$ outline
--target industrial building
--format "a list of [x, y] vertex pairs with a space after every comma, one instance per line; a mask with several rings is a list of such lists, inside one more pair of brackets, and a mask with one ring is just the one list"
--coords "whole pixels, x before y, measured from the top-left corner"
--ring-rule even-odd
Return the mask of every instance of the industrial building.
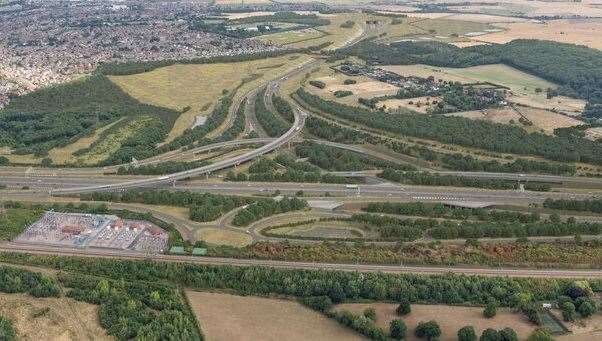
[[133, 250], [148, 253], [161, 253], [166, 250], [168, 239], [168, 233], [148, 221], [125, 220], [113, 215], [104, 215], [73, 213], [63, 213], [48, 211], [41, 218], [30, 226], [14, 240], [18, 242], [75, 247], [105, 248], [112, 249]]

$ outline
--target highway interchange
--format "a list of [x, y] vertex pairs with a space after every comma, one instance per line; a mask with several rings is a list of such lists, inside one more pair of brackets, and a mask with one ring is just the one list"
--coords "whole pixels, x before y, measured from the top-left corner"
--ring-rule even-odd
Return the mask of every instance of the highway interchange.
[[[556, 184], [577, 184], [587, 187], [588, 191], [566, 188], [556, 192], [503, 191], [444, 187], [402, 186], [386, 182], [353, 186], [329, 184], [227, 182], [205, 181], [195, 179], [251, 161], [301, 139], [300, 133], [304, 126], [306, 117], [310, 114], [294, 103], [293, 103], [294, 121], [288, 132], [277, 138], [262, 137], [253, 139], [222, 142], [182, 151], [174, 151], [145, 160], [138, 161], [136, 165], [148, 165], [191, 158], [196, 155], [222, 148], [255, 145], [261, 146], [245, 153], [194, 169], [161, 176], [127, 176], [105, 175], [116, 172], [120, 165], [96, 168], [82, 168], [50, 169], [23, 167], [0, 167], [0, 185], [8, 186], [9, 190], [0, 192], [8, 198], [54, 195], [70, 195], [100, 191], [119, 191], [136, 188], [165, 188], [226, 194], [264, 194], [278, 191], [284, 194], [292, 194], [301, 191], [310, 196], [332, 195], [341, 197], [407, 201], [470, 202], [493, 204], [541, 203], [547, 198], [571, 198], [584, 199], [599, 195], [602, 187], [602, 179], [544, 175], [474, 172], [452, 172], [431, 170], [441, 174], [460, 175], [481, 178], [521, 181], [540, 181]], [[103, 250], [69, 250], [11, 243], [0, 243], [0, 251], [64, 255], [115, 257], [128, 259], [149, 257], [164, 261], [182, 261], [211, 264], [250, 265], [306, 269], [332, 269], [348, 271], [377, 271], [401, 273], [409, 272], [434, 274], [450, 272], [471, 274], [539, 277], [602, 277], [602, 272], [595, 270], [553, 270], [501, 269], [388, 266], [287, 262], [158, 255], [142, 255], [130, 252]], [[264, 100], [269, 109], [274, 110], [271, 100], [285, 80], [304, 74], [323, 62], [319, 59], [313, 59], [299, 65], [282, 76], [267, 83]], [[395, 158], [360, 147], [325, 141], [313, 141], [392, 162], [400, 162]], [[259, 91], [254, 89], [237, 100], [230, 109], [229, 122], [244, 100], [253, 98]], [[351, 177], [367, 175], [358, 171], [338, 174]], [[352, 44], [360, 40], [361, 36], [346, 42]]]

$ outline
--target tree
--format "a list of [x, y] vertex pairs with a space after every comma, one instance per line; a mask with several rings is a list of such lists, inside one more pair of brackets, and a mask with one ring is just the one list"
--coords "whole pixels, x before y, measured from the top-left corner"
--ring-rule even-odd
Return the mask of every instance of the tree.
[[497, 311], [497, 305], [494, 303], [491, 303], [487, 304], [483, 312], [484, 317], [488, 318], [492, 318], [496, 315]]
[[441, 331], [439, 326], [436, 321], [429, 321], [427, 322], [420, 322], [417, 326], [415, 330], [415, 335], [420, 338], [423, 338], [428, 340], [432, 340], [433, 338], [437, 338], [441, 335]]
[[566, 289], [565, 294], [574, 300], [579, 298], [580, 297], [590, 297], [593, 295], [593, 291], [590, 286], [588, 281], [575, 281]]
[[570, 322], [575, 320], [576, 316], [576, 310], [575, 305], [571, 302], [564, 302], [560, 307], [562, 311], [562, 314], [564, 321]]
[[479, 337], [479, 341], [501, 341], [501, 337], [499, 332], [498, 331], [494, 329], [489, 328], [484, 330], [480, 338]]
[[474, 327], [472, 326], [466, 326], [457, 331], [458, 341], [476, 341], [477, 339], [476, 333]]
[[398, 340], [404, 339], [407, 331], [407, 327], [406, 324], [402, 321], [398, 319], [395, 319], [390, 322], [390, 334], [391, 338]]
[[511, 328], [507, 327], [499, 331], [501, 339], [501, 341], [518, 341], [518, 336], [514, 330]]
[[399, 316], [401, 316], [409, 314], [411, 311], [411, 306], [409, 302], [410, 301], [404, 300], [403, 299], [396, 309], [396, 314]]
[[545, 329], [538, 329], [531, 333], [527, 340], [528, 341], [553, 341], [553, 338], [551, 334]]
[[588, 298], [581, 297], [576, 300], [577, 310], [582, 317], [586, 318], [591, 316], [598, 310], [594, 301]]
[[0, 340], [5, 341], [13, 341], [17, 340], [15, 331], [14, 330], [11, 321], [7, 319], [2, 316], [0, 316]]

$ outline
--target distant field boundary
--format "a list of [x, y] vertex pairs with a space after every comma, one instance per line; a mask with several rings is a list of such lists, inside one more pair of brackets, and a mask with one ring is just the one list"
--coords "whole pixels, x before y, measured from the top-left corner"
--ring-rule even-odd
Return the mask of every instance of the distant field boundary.
[[307, 53], [320, 50], [332, 44], [331, 42], [326, 42], [318, 45], [301, 48], [293, 48], [281, 50], [262, 53], [247, 54], [243, 54], [232, 56], [223, 56], [207, 58], [182, 59], [180, 60], [170, 59], [158, 61], [141, 61], [118, 63], [103, 63], [98, 66], [95, 73], [103, 75], [121, 76], [137, 74], [151, 71], [163, 67], [170, 66], [176, 64], [203, 64], [226, 63], [249, 61], [274, 57], [278, 57], [289, 54], [300, 53]]

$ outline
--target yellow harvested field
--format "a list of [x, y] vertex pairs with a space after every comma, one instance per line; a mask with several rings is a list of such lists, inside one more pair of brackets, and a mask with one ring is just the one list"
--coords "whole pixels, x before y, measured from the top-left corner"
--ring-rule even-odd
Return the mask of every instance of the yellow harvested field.
[[[97, 312], [99, 306], [76, 301], [70, 298], [37, 298], [23, 294], [2, 294], [0, 296], [0, 314], [12, 321], [19, 340], [113, 340], [113, 338], [109, 337], [99, 324]], [[33, 317], [37, 314], [42, 315], [38, 317]], [[45, 309], [49, 310], [41, 314]]]
[[95, 131], [91, 135], [81, 138], [73, 143], [63, 147], [51, 149], [48, 153], [48, 157], [51, 158], [54, 164], [61, 165], [73, 160], [75, 152], [82, 149], [88, 148], [95, 142], [99, 139], [102, 134], [109, 129], [124, 120], [120, 119]]
[[[520, 340], [525, 340], [528, 336], [537, 327], [528, 322], [524, 315], [510, 311], [509, 309], [498, 309], [497, 315], [490, 319], [483, 317], [482, 312], [484, 308], [476, 307], [471, 307], [436, 305], [417, 305], [412, 305], [412, 312], [408, 315], [401, 318], [408, 326], [408, 330], [407, 337], [403, 340], [410, 341], [421, 341], [412, 333], [419, 322], [434, 320], [439, 324], [442, 332], [440, 341], [453, 341], [457, 340], [457, 331], [461, 328], [467, 325], [472, 325], [475, 329], [477, 335], [481, 335], [483, 330], [489, 328], [493, 328], [497, 330], [507, 327], [513, 328], [517, 333]], [[337, 309], [344, 309], [360, 314], [367, 308], [374, 308], [377, 316], [376, 324], [387, 331], [391, 320], [400, 318], [395, 312], [396, 304], [380, 303], [363, 303], [361, 304], [342, 304], [337, 306]]]
[[497, 123], [509, 124], [511, 121], [518, 124], [521, 115], [513, 109], [509, 107], [502, 108], [496, 108], [488, 109], [480, 111], [474, 111], [462, 112], [446, 114], [446, 116], [455, 116], [467, 118], [472, 119], [477, 119], [486, 120]]
[[508, 16], [516, 16], [518, 15], [531, 17], [542, 16], [569, 16], [574, 15], [579, 16], [602, 17], [602, 7], [598, 0], [584, 0], [578, 1], [564, 0], [545, 1], [529, 0], [508, 0], [501, 2], [494, 0], [485, 0], [476, 2], [474, 5], [466, 5], [466, 1], [461, 0], [446, 1], [452, 3], [462, 3], [461, 6], [454, 7], [455, 10], [472, 13], [478, 13]]
[[504, 23], [497, 25], [506, 29], [501, 32], [497, 32], [474, 38], [478, 41], [492, 43], [505, 43], [515, 39], [533, 39], [550, 40], [559, 42], [583, 45], [598, 49], [602, 49], [602, 40], [600, 37], [602, 33], [602, 18], [596, 19], [572, 19], [554, 20], [543, 22], [532, 22]]
[[187, 107], [192, 108], [181, 114], [176, 121], [167, 138], [167, 142], [171, 141], [193, 125], [197, 116], [209, 114], [213, 106], [222, 95], [223, 90], [232, 90], [241, 84], [243, 79], [255, 74], [261, 73], [261, 77], [253, 82], [264, 81], [284, 72], [297, 63], [290, 60], [290, 56], [285, 56], [258, 60], [232, 63], [196, 64], [178, 64], [160, 68], [146, 73], [123, 76], [113, 76], [109, 78], [119, 86], [131, 96], [144, 103], [180, 110]]
[[320, 341], [343, 340], [366, 340], [350, 329], [340, 325], [335, 321], [324, 316], [294, 301], [246, 296], [236, 296], [227, 294], [187, 291], [186, 293], [192, 309], [207, 340], [216, 341], [229, 341], [233, 340], [242, 341], [278, 341], [285, 340], [290, 341], [305, 340]]
[[566, 97], [564, 96], [558, 96], [548, 99], [544, 93], [538, 94], [527, 94], [521, 93], [513, 94], [507, 97], [508, 101], [522, 105], [536, 108], [552, 110], [556, 110], [572, 116], [578, 116], [583, 110], [586, 104], [585, 100]]
[[218, 228], [202, 228], [197, 231], [197, 239], [205, 241], [208, 243], [216, 245], [223, 245], [237, 247], [243, 247], [252, 243], [252, 238], [248, 235], [244, 233]]
[[542, 130], [547, 133], [553, 133], [553, 129], [575, 126], [583, 124], [585, 123], [583, 122], [571, 117], [545, 110], [527, 107], [521, 107], [517, 106], [516, 109], [527, 119], [532, 122], [534, 126]]
[[393, 110], [403, 108], [415, 111], [419, 113], [427, 113], [427, 109], [429, 109], [436, 105], [440, 99], [437, 97], [429, 97], [425, 96], [421, 97], [406, 99], [390, 99], [382, 101], [377, 103], [377, 108], [385, 107], [389, 110]]

